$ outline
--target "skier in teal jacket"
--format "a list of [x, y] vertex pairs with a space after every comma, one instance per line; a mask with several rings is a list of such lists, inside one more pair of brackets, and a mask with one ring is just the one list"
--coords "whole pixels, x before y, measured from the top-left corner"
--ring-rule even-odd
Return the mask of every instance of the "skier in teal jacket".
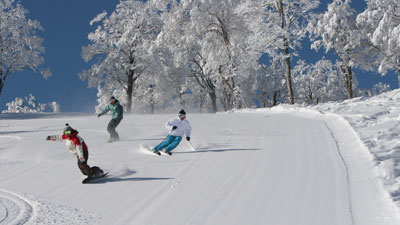
[[115, 97], [111, 97], [110, 100], [110, 104], [108, 104], [106, 108], [100, 113], [99, 112], [98, 117], [99, 117], [103, 115], [110, 111], [111, 111], [111, 114], [112, 118], [109, 123], [107, 127], [107, 131], [109, 132], [110, 136], [109, 140], [107, 141], [111, 142], [119, 140], [119, 135], [115, 130], [123, 118], [123, 108]]

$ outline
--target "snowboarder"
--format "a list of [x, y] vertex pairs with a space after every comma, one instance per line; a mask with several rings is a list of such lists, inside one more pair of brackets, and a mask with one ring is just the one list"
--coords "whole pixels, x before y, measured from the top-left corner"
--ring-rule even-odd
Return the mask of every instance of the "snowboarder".
[[186, 112], [182, 109], [179, 113], [177, 117], [171, 119], [166, 123], [166, 127], [169, 131], [169, 133], [167, 137], [158, 145], [152, 149], [154, 153], [158, 154], [157, 153], [161, 151], [169, 155], [172, 155], [171, 151], [177, 147], [181, 141], [185, 133], [186, 133], [186, 141], [190, 141], [191, 130], [191, 126], [189, 120], [185, 120], [186, 116]]
[[49, 135], [45, 140], [54, 141], [66, 141], [66, 145], [69, 150], [72, 154], [76, 155], [78, 160], [78, 166], [83, 174], [89, 177], [96, 177], [100, 176], [104, 174], [103, 170], [96, 166], [90, 167], [87, 163], [89, 156], [88, 148], [83, 138], [78, 135], [78, 131], [74, 129], [67, 123], [62, 135]]
[[109, 132], [110, 136], [108, 142], [118, 141], [119, 139], [119, 135], [115, 130], [123, 118], [123, 108], [120, 104], [119, 101], [112, 96], [110, 99], [110, 103], [102, 112], [98, 114], [98, 118], [99, 117], [105, 114], [109, 111], [111, 111], [111, 114], [112, 118], [109, 123], [107, 127], [107, 131]]

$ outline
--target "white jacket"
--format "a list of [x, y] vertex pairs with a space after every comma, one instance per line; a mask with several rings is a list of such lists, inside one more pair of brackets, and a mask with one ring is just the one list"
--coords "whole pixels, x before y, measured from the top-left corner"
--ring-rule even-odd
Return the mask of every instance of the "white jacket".
[[[166, 124], [166, 128], [170, 131], [170, 135], [183, 137], [186, 132], [186, 137], [190, 137], [191, 133], [191, 126], [189, 121], [185, 119], [183, 120], [182, 120], [178, 117], [177, 117], [170, 119]], [[172, 129], [174, 125], [175, 127], [176, 125], [177, 129], [173, 130]]]

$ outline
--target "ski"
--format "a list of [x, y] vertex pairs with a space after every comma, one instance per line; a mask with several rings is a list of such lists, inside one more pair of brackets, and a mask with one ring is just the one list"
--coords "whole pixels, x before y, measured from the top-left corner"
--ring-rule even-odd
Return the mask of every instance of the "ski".
[[172, 153], [165, 150], [160, 151], [163, 153], [161, 154], [172, 156]]
[[150, 150], [148, 150], [154, 154], [159, 155], [161, 155], [161, 153], [157, 151]]

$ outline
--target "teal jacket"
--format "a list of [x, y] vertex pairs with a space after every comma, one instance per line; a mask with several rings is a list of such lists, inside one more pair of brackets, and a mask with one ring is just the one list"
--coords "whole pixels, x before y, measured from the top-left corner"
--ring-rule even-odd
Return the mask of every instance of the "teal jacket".
[[115, 100], [115, 104], [114, 105], [108, 104], [106, 108], [100, 113], [100, 115], [104, 115], [105, 114], [109, 111], [111, 111], [112, 120], [113, 119], [121, 120], [123, 117], [123, 108], [120, 104], [118, 100]]

